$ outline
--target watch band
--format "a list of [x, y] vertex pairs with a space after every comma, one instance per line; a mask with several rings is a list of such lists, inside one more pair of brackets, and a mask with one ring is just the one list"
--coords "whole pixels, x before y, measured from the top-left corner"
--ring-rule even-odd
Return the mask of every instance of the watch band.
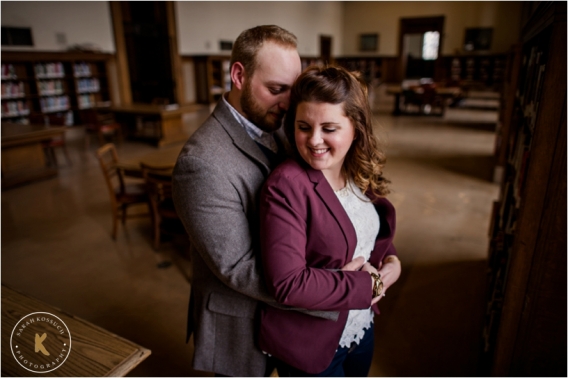
[[380, 277], [380, 274], [372, 273], [370, 273], [372, 278], [373, 278], [373, 298], [377, 297], [381, 295], [383, 291], [383, 283]]

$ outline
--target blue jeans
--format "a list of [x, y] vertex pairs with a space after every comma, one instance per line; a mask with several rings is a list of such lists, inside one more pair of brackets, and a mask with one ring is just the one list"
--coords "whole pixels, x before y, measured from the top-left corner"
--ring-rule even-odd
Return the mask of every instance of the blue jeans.
[[277, 369], [279, 377], [298, 377], [302, 376], [311, 377], [367, 377], [369, 372], [372, 360], [374, 348], [374, 324], [371, 322], [371, 327], [365, 331], [365, 333], [359, 344], [352, 344], [351, 348], [345, 347], [339, 347], [335, 354], [333, 359], [329, 366], [322, 372], [317, 374], [312, 374], [304, 372], [289, 365], [281, 361], [277, 361]]

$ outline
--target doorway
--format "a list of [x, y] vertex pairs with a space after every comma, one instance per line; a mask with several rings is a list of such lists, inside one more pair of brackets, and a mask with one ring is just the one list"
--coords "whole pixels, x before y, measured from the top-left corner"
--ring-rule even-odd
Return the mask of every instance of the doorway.
[[320, 57], [323, 62], [327, 64], [332, 64], [332, 37], [330, 36], [320, 35]]
[[445, 17], [440, 15], [439, 17], [414, 18], [402, 18], [400, 26], [399, 52], [400, 70], [402, 79], [436, 78], [436, 68], [438, 63], [441, 50], [444, 23]]
[[168, 102], [174, 102], [174, 92], [167, 26], [166, 8], [164, 2], [143, 2], [136, 1], [132, 2], [121, 2], [124, 32], [130, 78], [130, 86], [134, 103], [151, 103], [155, 101]]
[[117, 53], [117, 60], [122, 104], [136, 103], [159, 104], [163, 105], [176, 103], [183, 98], [181, 94], [182, 87], [180, 70], [181, 64], [177, 48], [174, 8], [172, 2], [148, 1], [120, 1], [111, 3]]

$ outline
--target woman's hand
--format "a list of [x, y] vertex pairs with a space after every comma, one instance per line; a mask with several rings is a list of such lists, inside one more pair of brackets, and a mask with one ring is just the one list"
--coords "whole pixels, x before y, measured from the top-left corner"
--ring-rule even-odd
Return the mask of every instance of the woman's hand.
[[[368, 262], [366, 262], [363, 266], [361, 270], [364, 271], [368, 272], [369, 274], [374, 273], [378, 275], [380, 272]], [[372, 299], [371, 306], [377, 303], [383, 296], [382, 294], [378, 296], [373, 298]], [[371, 284], [373, 288], [375, 280], [371, 276], [370, 275], [371, 279]], [[384, 294], [384, 290], [383, 288], [383, 292]]]
[[400, 276], [401, 272], [401, 262], [395, 255], [391, 255], [384, 258], [379, 268], [379, 272], [383, 283], [383, 293], [385, 293], [388, 288], [397, 281]]
[[369, 263], [368, 262], [364, 264], [361, 270], [366, 271], [370, 274], [371, 273], [379, 274], [380, 278], [383, 283], [383, 289], [382, 294], [372, 300], [371, 305], [375, 304], [383, 297], [384, 297], [388, 288], [397, 281], [400, 276], [401, 272], [401, 264], [399, 259], [395, 256], [391, 255], [386, 257], [381, 263], [378, 270]]

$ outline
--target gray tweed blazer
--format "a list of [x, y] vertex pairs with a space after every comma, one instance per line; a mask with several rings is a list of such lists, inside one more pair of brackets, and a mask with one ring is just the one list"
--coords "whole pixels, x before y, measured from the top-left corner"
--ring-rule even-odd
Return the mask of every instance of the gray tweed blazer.
[[[194, 369], [233, 376], [263, 376], [266, 368], [266, 355], [257, 347], [260, 302], [282, 308], [267, 292], [262, 273], [259, 249], [259, 220], [258, 203], [260, 190], [272, 167], [267, 158], [234, 117], [225, 103], [221, 99], [210, 116], [186, 143], [177, 160], [173, 175], [173, 195], [175, 206], [189, 235], [193, 271], [190, 310], [188, 317], [188, 336], [193, 331], [195, 348], [193, 360]], [[338, 313], [308, 312], [312, 315], [337, 320]]]

